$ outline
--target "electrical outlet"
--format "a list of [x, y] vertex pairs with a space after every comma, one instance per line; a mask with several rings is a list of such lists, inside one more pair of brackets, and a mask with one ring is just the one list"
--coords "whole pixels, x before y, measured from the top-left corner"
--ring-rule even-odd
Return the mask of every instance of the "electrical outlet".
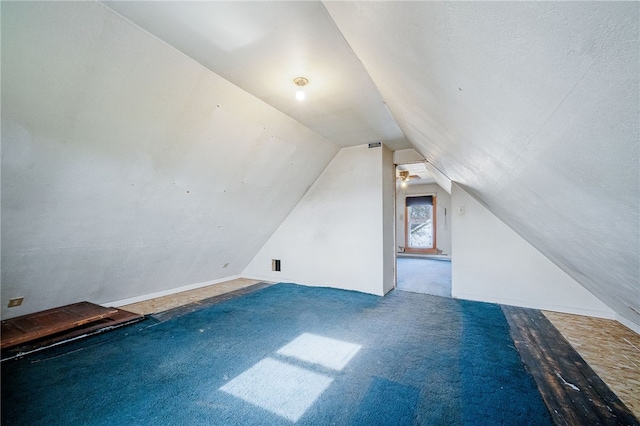
[[14, 307], [16, 307], [22, 305], [22, 304], [24, 297], [20, 297], [16, 298], [13, 298], [9, 300], [8, 306], [9, 308]]

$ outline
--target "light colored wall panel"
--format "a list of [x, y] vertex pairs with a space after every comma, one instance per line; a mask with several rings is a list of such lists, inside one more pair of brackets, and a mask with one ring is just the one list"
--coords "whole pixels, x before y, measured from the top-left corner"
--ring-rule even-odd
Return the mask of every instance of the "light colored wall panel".
[[[337, 152], [335, 145], [128, 22], [101, 4], [93, 2], [3, 2], [2, 7], [2, 313], [3, 319], [82, 300], [103, 303], [237, 276], [296, 204]], [[23, 307], [6, 309], [8, 298], [25, 296]]]
[[[460, 186], [454, 183], [452, 190], [452, 207], [456, 212], [453, 217], [452, 238], [453, 251], [452, 262], [452, 295], [457, 298], [490, 302], [608, 318], [614, 318], [614, 312], [513, 231]], [[457, 209], [463, 209], [465, 214], [459, 214]]]
[[[387, 263], [383, 261], [383, 254], [390, 254], [384, 250], [383, 187], [383, 148], [369, 148], [365, 145], [342, 149], [291, 213], [242, 273], [242, 277], [276, 281], [293, 282], [305, 285], [341, 288], [380, 295], [384, 294]], [[281, 272], [271, 272], [272, 258], [281, 260]]]
[[640, 325], [640, 98], [640, 4], [636, 2], [325, 2], [325, 6], [350, 45], [361, 60], [407, 138], [440, 174], [437, 182], [447, 190], [447, 179], [464, 184], [499, 218], [585, 288], [629, 321]]
[[382, 259], [383, 265], [383, 292], [385, 294], [394, 288], [396, 280], [395, 243], [395, 169], [393, 152], [387, 147], [382, 145], [382, 174], [381, 178], [382, 192], [383, 247]]

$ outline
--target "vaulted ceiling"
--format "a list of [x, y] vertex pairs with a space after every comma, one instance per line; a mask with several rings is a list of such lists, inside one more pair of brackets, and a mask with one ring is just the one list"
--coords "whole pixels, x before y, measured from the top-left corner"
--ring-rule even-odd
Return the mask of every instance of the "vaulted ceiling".
[[[103, 2], [2, 2], [2, 217], [3, 298], [8, 282], [29, 299], [62, 302], [61, 288], [71, 297], [78, 292], [98, 300], [113, 300], [240, 273], [340, 148], [380, 141], [395, 150], [412, 147], [428, 160], [427, 167], [439, 182], [456, 181], [511, 228], [620, 315], [640, 326], [640, 2], [265, 2], [107, 1]], [[294, 78], [308, 77], [306, 101], [296, 101]]]
[[422, 154], [453, 180], [466, 186], [495, 214], [581, 284], [624, 317], [640, 324], [639, 175], [639, 75], [639, 3], [442, 3], [438, 2], [326, 3], [326, 7], [373, 79], [405, 135]]
[[[393, 149], [406, 148], [410, 146], [387, 108], [368, 73], [320, 2], [117, 2], [107, 1], [107, 5], [135, 23], [229, 81], [271, 105], [342, 147], [382, 141]], [[297, 89], [293, 79], [302, 76], [308, 79], [305, 102], [300, 102], [294, 96]]]
[[[339, 145], [346, 146], [381, 140], [396, 150], [412, 146], [448, 178], [463, 185], [503, 221], [619, 314], [640, 324], [639, 175], [639, 3], [420, 2], [104, 2], [109, 7], [223, 77]], [[302, 75], [310, 80], [306, 102], [295, 101], [293, 78]]]

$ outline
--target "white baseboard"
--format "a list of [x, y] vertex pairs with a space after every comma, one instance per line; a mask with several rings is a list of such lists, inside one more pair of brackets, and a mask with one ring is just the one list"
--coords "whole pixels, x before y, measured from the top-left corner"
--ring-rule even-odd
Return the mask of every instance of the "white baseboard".
[[612, 311], [606, 311], [559, 305], [551, 304], [532, 304], [522, 300], [495, 298], [487, 299], [477, 295], [465, 293], [460, 294], [453, 294], [452, 297], [459, 299], [484, 302], [523, 307], [542, 310], [579, 315], [601, 318], [608, 319], [616, 319], [616, 314]]
[[239, 278], [255, 280], [263, 282], [278, 283], [282, 282], [287, 283], [294, 283], [294, 281], [293, 280], [289, 280], [285, 277], [278, 277], [280, 278], [274, 280], [274, 277], [270, 276], [265, 276], [249, 274], [241, 274]]
[[235, 275], [205, 282], [187, 285], [167, 290], [147, 294], [130, 298], [103, 303], [100, 305], [107, 307], [117, 307], [140, 302], [160, 297], [182, 292], [196, 289], [232, 280], [241, 278], [241, 275]]
[[615, 320], [619, 322], [632, 330], [637, 333], [640, 334], [640, 325], [637, 324], [617, 314], [616, 315]]

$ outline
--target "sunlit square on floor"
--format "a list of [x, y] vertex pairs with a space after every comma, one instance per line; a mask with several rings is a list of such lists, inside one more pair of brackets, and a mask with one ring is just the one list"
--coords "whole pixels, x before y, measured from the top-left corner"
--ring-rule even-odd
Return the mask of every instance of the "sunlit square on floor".
[[265, 358], [220, 388], [221, 390], [250, 403], [294, 422], [298, 420], [332, 382], [332, 378], [298, 367], [269, 358]]
[[304, 333], [297, 338], [276, 352], [280, 355], [291, 357], [307, 362], [320, 365], [324, 367], [339, 371], [343, 369], [347, 364], [356, 354], [362, 346], [355, 344], [308, 333]]

